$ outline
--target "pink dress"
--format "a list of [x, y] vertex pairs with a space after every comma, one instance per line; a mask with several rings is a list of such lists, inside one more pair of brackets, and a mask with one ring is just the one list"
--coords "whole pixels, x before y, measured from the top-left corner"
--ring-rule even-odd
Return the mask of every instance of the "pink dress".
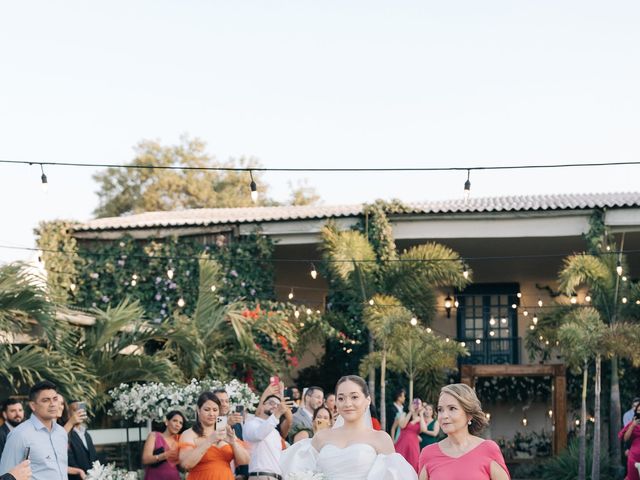
[[418, 468], [420, 452], [420, 439], [419, 435], [420, 431], [420, 422], [415, 423], [408, 423], [406, 427], [401, 430], [398, 440], [395, 445], [396, 452], [403, 456], [408, 463], [418, 472]]
[[[627, 459], [627, 473], [626, 480], [640, 480], [640, 476], [638, 470], [635, 466], [635, 462], [640, 462], [640, 425], [634, 426], [634, 428], [629, 439], [630, 444], [629, 453]], [[618, 434], [619, 439], [622, 440], [625, 432], [629, 426], [629, 422]]]
[[437, 443], [425, 447], [420, 454], [419, 463], [419, 472], [426, 468], [429, 480], [490, 480], [490, 466], [493, 461], [500, 465], [510, 477], [502, 454], [497, 444], [490, 440], [484, 440], [483, 442], [459, 457], [452, 457], [445, 454]]

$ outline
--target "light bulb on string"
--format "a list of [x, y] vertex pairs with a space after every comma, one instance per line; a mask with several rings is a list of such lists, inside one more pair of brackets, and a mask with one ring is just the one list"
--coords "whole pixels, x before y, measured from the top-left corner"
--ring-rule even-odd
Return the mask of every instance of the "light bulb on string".
[[211, 285], [210, 290], [212, 291], [210, 292], [215, 292], [216, 290], [216, 285]]
[[314, 279], [315, 281], [316, 277], [317, 279], [318, 273], [313, 263], [311, 265], [311, 269], [310, 274], [313, 280]]
[[470, 169], [468, 169], [467, 172], [467, 180], [465, 181], [464, 188], [464, 200], [467, 201], [469, 200], [470, 194], [471, 183], [470, 180]]
[[458, 297], [454, 298], [454, 307], [457, 308], [459, 307], [459, 302], [457, 298]]
[[167, 273], [167, 276], [170, 280], [173, 279], [174, 275], [174, 270], [171, 268], [169, 268], [166, 273]]
[[372, 299], [370, 299], [368, 303], [369, 303], [369, 305], [373, 306], [374, 304], [374, 300]]
[[538, 306], [541, 307], [543, 306], [543, 302], [542, 299], [539, 298], [537, 302]]
[[410, 320], [410, 324], [413, 326], [416, 326], [418, 322], [416, 317], [412, 317]]
[[257, 203], [258, 199], [258, 195], [257, 186], [256, 182], [254, 180], [253, 175], [251, 170], [249, 170], [251, 180], [250, 185], [251, 195], [251, 199], [253, 203]]
[[288, 295], [288, 299], [291, 300], [295, 297], [294, 296], [293, 288], [292, 288]]
[[463, 261], [463, 271], [462, 273], [464, 278], [467, 279], [468, 279], [469, 275], [469, 268], [465, 261], [464, 263]]
[[426, 330], [427, 333], [432, 333], [432, 329], [429, 327], [427, 327]]
[[180, 297], [177, 302], [178, 307], [182, 308], [184, 307], [186, 303], [184, 299], [181, 297]]
[[306, 309], [306, 314], [309, 315], [313, 314], [312, 313], [312, 310], [309, 308]]
[[46, 175], [44, 172], [43, 166], [44, 165], [40, 164], [42, 174], [41, 177], [41, 183], [44, 193], [47, 193], [48, 191], [48, 180]]
[[592, 298], [590, 294], [591, 293], [587, 293], [585, 296], [585, 302], [590, 303], [592, 299]]
[[537, 325], [538, 321], [537, 313], [536, 315], [535, 313], [532, 319], [533, 324], [536, 325]]
[[572, 293], [570, 299], [570, 303], [574, 305], [577, 304], [577, 299], [578, 301], [577, 294], [575, 293], [576, 292]]
[[294, 316], [296, 319], [299, 318], [300, 314], [301, 313], [297, 310], [294, 311]]
[[522, 294], [521, 292], [517, 292], [516, 296], [517, 296], [518, 299], [521, 299], [522, 298]]
[[623, 304], [626, 304], [628, 301], [627, 297], [622, 297], [621, 301], [622, 301]]
[[526, 309], [525, 311], [524, 309], [523, 314], [525, 317], [528, 316], [529, 313]]
[[622, 276], [623, 272], [622, 264], [621, 263], [619, 259], [617, 262], [616, 269], [616, 273], [617, 271], [618, 276]]
[[76, 287], [75, 283], [72, 283], [69, 285], [69, 289], [73, 292], [75, 291]]

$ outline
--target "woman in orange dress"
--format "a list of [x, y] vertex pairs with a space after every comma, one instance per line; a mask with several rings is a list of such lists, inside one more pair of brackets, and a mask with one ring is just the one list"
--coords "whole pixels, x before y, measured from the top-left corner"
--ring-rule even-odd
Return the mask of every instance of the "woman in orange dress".
[[182, 434], [180, 441], [180, 464], [188, 471], [187, 480], [235, 480], [230, 465], [233, 460], [236, 466], [249, 463], [249, 454], [240, 441], [236, 439], [233, 429], [228, 426], [222, 430], [216, 430], [216, 422], [221, 410], [220, 402], [212, 392], [203, 392], [197, 400], [196, 421], [193, 427]]

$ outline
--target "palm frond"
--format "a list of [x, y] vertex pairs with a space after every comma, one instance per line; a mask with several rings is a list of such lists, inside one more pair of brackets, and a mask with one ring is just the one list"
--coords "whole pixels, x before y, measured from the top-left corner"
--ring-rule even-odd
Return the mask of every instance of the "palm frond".
[[592, 290], [610, 290], [613, 286], [613, 275], [615, 271], [612, 272], [601, 258], [592, 255], [582, 254], [569, 256], [565, 258], [563, 266], [559, 274], [559, 286], [561, 291], [567, 295], [573, 294], [582, 285], [587, 285]]

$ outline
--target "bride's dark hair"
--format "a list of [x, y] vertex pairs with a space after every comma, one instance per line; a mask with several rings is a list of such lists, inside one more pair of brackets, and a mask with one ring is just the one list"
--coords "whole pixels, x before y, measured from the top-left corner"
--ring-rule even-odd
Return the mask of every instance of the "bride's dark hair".
[[356, 375], [348, 375], [341, 377], [338, 381], [336, 385], [335, 391], [337, 392], [339, 386], [343, 383], [349, 381], [354, 383], [358, 385], [361, 389], [365, 397], [370, 397], [370, 394], [367, 382], [361, 377]]

